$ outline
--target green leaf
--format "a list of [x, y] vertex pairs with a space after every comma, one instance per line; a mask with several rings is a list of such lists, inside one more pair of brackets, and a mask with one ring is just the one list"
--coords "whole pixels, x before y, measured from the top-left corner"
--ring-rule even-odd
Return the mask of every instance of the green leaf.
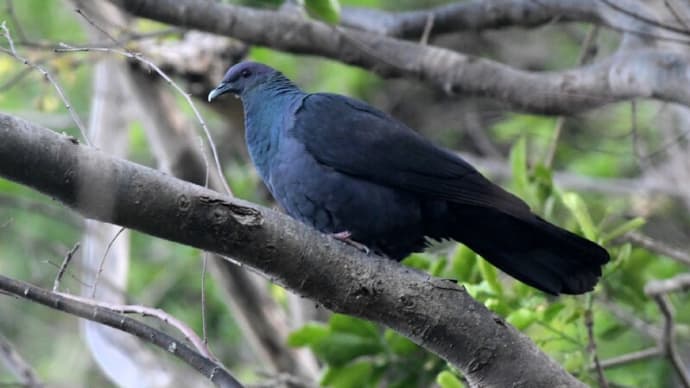
[[558, 302], [550, 304], [542, 313], [541, 312], [542, 318], [540, 318], [544, 321], [548, 323], [554, 320], [554, 319], [558, 314], [560, 312], [566, 307], [564, 303]]
[[447, 260], [445, 258], [441, 258], [433, 262], [433, 263], [429, 271], [429, 273], [433, 276], [437, 277], [441, 276], [447, 264]]
[[524, 137], [521, 137], [513, 146], [510, 155], [510, 161], [512, 170], [514, 187], [517, 194], [522, 197], [528, 197], [529, 189], [529, 180], [527, 166], [526, 145], [526, 141]]
[[509, 314], [506, 320], [508, 322], [519, 330], [523, 330], [533, 323], [537, 318], [537, 314], [532, 310], [521, 308]]
[[629, 331], [630, 327], [620, 324], [614, 321], [611, 325], [600, 331], [596, 336], [600, 338], [606, 340], [611, 341], [619, 337], [625, 333]]
[[632, 245], [629, 243], [625, 243], [620, 249], [617, 257], [617, 261], [621, 263], [629, 259], [630, 256], [632, 251]]
[[436, 380], [437, 384], [442, 388], [464, 388], [464, 384], [453, 374], [449, 371], [443, 371], [438, 374]]
[[407, 338], [393, 331], [394, 330], [386, 329], [384, 336], [385, 340], [392, 352], [396, 354], [401, 356], [405, 356], [415, 352], [420, 348], [413, 342]]
[[584, 233], [585, 237], [591, 240], [596, 240], [596, 229], [592, 220], [589, 212], [583, 200], [578, 194], [570, 192], [562, 194], [562, 201], [575, 217], [581, 230]]
[[637, 217], [624, 223], [620, 225], [610, 232], [604, 235], [601, 240], [602, 243], [605, 243], [636, 229], [642, 227], [646, 222], [644, 218], [640, 217]]
[[425, 271], [429, 269], [431, 265], [431, 259], [424, 254], [416, 253], [409, 256], [402, 261], [402, 265], [403, 264], [407, 266]]
[[338, 0], [305, 0], [305, 7], [309, 15], [315, 18], [326, 22], [330, 24], [337, 24], [340, 19], [340, 14], [341, 8]]
[[479, 269], [483, 279], [486, 280], [492, 291], [498, 295], [503, 295], [503, 290], [502, 285], [498, 278], [498, 273], [497, 269], [484, 259], [478, 261]]
[[365, 338], [354, 334], [339, 332], [331, 332], [329, 335], [310, 347], [314, 351], [316, 355], [327, 363], [332, 366], [340, 366], [346, 364], [351, 361], [360, 356], [377, 354], [383, 351], [382, 346], [378, 338], [374, 339]]
[[287, 340], [288, 346], [297, 347], [317, 344], [329, 335], [330, 331], [328, 327], [320, 323], [307, 323], [302, 327], [293, 332], [288, 336]]
[[471, 278], [477, 262], [477, 255], [464, 245], [458, 244], [452, 256], [451, 265], [451, 270], [456, 279], [461, 282], [472, 282]]
[[536, 189], [536, 199], [540, 205], [544, 204], [547, 200], [551, 198], [554, 190], [553, 183], [552, 170], [548, 167], [540, 163], [538, 163], [533, 166], [532, 178], [534, 183], [533, 185]]
[[361, 361], [357, 362], [351, 363], [341, 367], [328, 367], [321, 381], [321, 385], [334, 388], [358, 388], [371, 386], [374, 368], [371, 362], [367, 361]]
[[333, 331], [354, 334], [366, 338], [377, 340], [379, 337], [379, 331], [376, 325], [368, 321], [341, 314], [333, 314], [329, 320], [329, 325]]

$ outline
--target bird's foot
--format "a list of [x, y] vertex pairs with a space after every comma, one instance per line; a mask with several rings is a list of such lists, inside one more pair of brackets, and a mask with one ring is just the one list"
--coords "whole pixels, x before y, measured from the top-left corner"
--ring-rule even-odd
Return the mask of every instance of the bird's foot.
[[332, 233], [331, 236], [338, 240], [346, 243], [358, 249], [366, 254], [370, 254], [370, 249], [365, 245], [351, 239], [351, 232], [347, 231]]

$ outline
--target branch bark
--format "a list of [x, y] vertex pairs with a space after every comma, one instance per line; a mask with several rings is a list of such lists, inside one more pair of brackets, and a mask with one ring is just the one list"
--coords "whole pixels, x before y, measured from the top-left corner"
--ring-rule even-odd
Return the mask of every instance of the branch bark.
[[162, 22], [234, 37], [249, 44], [262, 45], [288, 52], [317, 55], [366, 68], [388, 77], [401, 76], [420, 79], [449, 93], [468, 93], [496, 98], [528, 111], [555, 114], [570, 114], [598, 107], [604, 104], [638, 97], [655, 98], [660, 100], [690, 105], [690, 90], [684, 87], [690, 80], [690, 61], [686, 56], [673, 52], [654, 49], [624, 50], [595, 64], [569, 70], [549, 72], [532, 72], [519, 69], [494, 61], [463, 54], [438, 47], [422, 45], [370, 32], [341, 27], [335, 27], [291, 13], [263, 10], [199, 0], [110, 0], [134, 15], [153, 19]]
[[[335, 311], [371, 320], [391, 327], [459, 368], [473, 386], [502, 387], [518, 382], [529, 387], [583, 386], [540, 350], [525, 336], [474, 300], [452, 281], [437, 279], [393, 261], [363, 254], [356, 249], [319, 233], [288, 217], [248, 202], [229, 198], [202, 187], [184, 182], [151, 169], [111, 157], [89, 147], [77, 144], [76, 140], [7, 115], [0, 116], [0, 175], [31, 187], [61, 201], [87, 217], [128, 227], [156, 236], [232, 257], [263, 272], [272, 280]], [[104, 201], [112, 206], [101, 206]]]
[[104, 307], [96, 306], [63, 296], [57, 293], [0, 275], [0, 289], [18, 297], [25, 298], [55, 309], [129, 333], [157, 346], [176, 356], [208, 378], [218, 387], [227, 388], [242, 388], [243, 386], [230, 375], [222, 366], [198, 353], [185, 343], [178, 340], [137, 320], [130, 318]]

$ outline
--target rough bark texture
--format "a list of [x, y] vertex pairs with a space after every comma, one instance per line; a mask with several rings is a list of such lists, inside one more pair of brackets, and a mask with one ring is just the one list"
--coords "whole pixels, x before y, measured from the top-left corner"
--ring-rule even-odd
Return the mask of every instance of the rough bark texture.
[[354, 248], [323, 235], [277, 212], [243, 201], [229, 198], [202, 187], [187, 183], [154, 170], [112, 157], [80, 144], [76, 140], [7, 115], [0, 115], [0, 175], [38, 190], [70, 206], [87, 217], [128, 227], [156, 236], [232, 257], [263, 272], [272, 280], [335, 311], [360, 317], [387, 325], [450, 362], [462, 371], [472, 386], [491, 387], [521, 386], [528, 387], [566, 387], [583, 385], [542, 352], [525, 336], [474, 300], [460, 287], [451, 281], [438, 279], [390, 260], [363, 254]]
[[[373, 70], [385, 76], [404, 76], [421, 79], [450, 93], [469, 93], [487, 96], [511, 103], [518, 108], [539, 113], [566, 114], [598, 107], [606, 103], [640, 97], [647, 97], [690, 105], [690, 90], [683, 86], [690, 83], [690, 61], [682, 54], [654, 49], [638, 50], [627, 50], [590, 66], [555, 72], [532, 72], [519, 69], [494, 61], [463, 54], [446, 49], [405, 41], [366, 31], [332, 26], [292, 13], [262, 10], [201, 0], [111, 0], [133, 14], [173, 25], [197, 29], [237, 38], [249, 44], [261, 45], [295, 53], [314, 54]], [[640, 29], [629, 36], [649, 35], [648, 29]], [[598, 5], [590, 3], [592, 14], [601, 9]]]

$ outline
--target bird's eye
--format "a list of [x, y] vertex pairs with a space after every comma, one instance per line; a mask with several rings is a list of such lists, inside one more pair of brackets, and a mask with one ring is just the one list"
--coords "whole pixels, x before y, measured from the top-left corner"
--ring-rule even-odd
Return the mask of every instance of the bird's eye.
[[241, 71], [240, 75], [244, 78], [248, 78], [251, 74], [251, 72], [247, 69], [245, 69]]

